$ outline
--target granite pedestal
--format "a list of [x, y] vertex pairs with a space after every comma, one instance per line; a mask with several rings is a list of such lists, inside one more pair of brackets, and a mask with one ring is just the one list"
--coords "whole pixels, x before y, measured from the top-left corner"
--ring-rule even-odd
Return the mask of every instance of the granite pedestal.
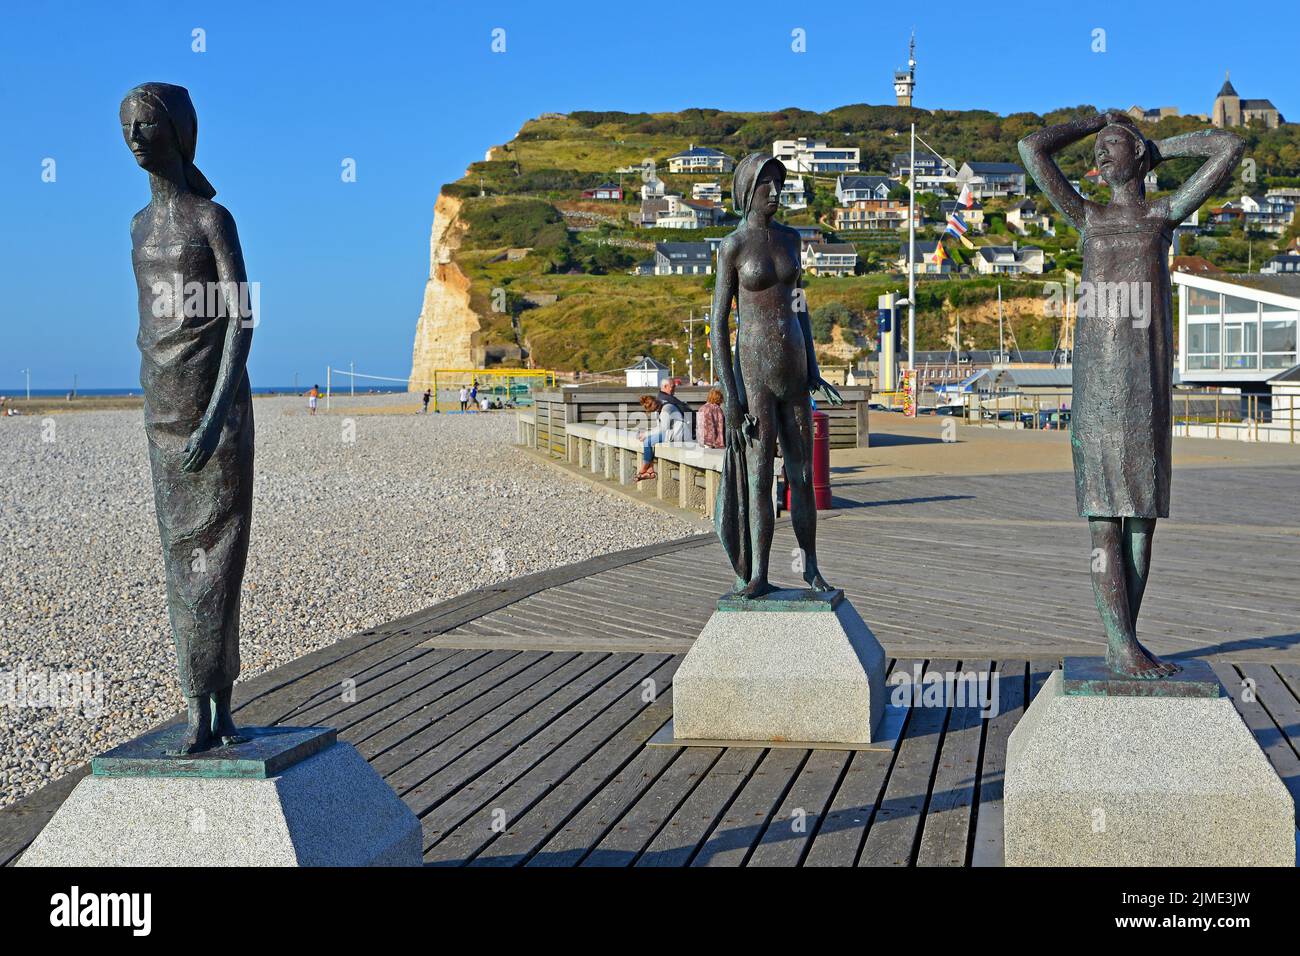
[[758, 599], [723, 598], [673, 678], [673, 731], [675, 738], [745, 742], [870, 743], [879, 725], [886, 698], [884, 650], [841, 591], [780, 590]]
[[1014, 866], [1295, 866], [1295, 808], [1289, 793], [1210, 668], [1204, 661], [1181, 662], [1183, 670], [1172, 678], [1156, 681], [1113, 680], [1096, 658], [1067, 658], [1063, 669], [1052, 673], [1009, 738], [1004, 789], [1005, 864]]
[[18, 862], [20, 866], [315, 866], [421, 865], [422, 839], [419, 820], [350, 744], [338, 742], [331, 728], [240, 728], [250, 741], [186, 757], [171, 756], [181, 729], [170, 726], [93, 759], [92, 773], [81, 781]]

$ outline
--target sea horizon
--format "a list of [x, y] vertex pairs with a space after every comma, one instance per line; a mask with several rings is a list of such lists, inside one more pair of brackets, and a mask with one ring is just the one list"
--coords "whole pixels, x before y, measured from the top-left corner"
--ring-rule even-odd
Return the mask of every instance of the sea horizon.
[[[90, 388], [78, 387], [75, 391], [76, 396], [130, 396], [142, 394], [142, 388], [137, 385], [133, 387], [108, 387]], [[251, 390], [254, 395], [283, 394], [296, 395], [305, 393], [311, 386], [289, 386], [253, 386]], [[366, 394], [389, 393], [400, 393], [408, 391], [407, 385], [393, 385], [366, 386], [355, 390]], [[43, 388], [33, 388], [29, 391], [32, 397], [54, 397], [67, 395], [73, 389]], [[26, 396], [27, 388], [21, 385], [16, 387], [0, 386], [0, 396], [11, 398], [22, 398]], [[346, 385], [332, 390], [334, 394], [342, 394], [350, 391]], [[323, 394], [325, 386], [320, 386]]]

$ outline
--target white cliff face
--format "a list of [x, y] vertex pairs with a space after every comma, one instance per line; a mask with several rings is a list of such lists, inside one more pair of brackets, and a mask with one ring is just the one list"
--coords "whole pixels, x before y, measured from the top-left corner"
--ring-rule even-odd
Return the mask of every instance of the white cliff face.
[[434, 369], [479, 367], [483, 361], [483, 349], [480, 344], [481, 321], [470, 305], [470, 281], [451, 259], [460, 242], [466, 227], [458, 219], [462, 201], [440, 194], [436, 202], [431, 237], [431, 265], [414, 342], [412, 371], [408, 386], [409, 391], [422, 391], [432, 383]]

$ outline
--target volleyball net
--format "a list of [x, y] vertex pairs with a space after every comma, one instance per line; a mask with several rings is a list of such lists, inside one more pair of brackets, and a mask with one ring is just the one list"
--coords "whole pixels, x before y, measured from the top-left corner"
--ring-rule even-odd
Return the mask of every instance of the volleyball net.
[[358, 372], [352, 369], [326, 366], [325, 408], [329, 410], [333, 399], [342, 394], [354, 397], [358, 387], [373, 389], [376, 382], [387, 392], [429, 390], [433, 411], [438, 412], [443, 404], [459, 409], [461, 389], [476, 390], [479, 400], [485, 395], [504, 406], [532, 405], [536, 389], [556, 386], [557, 372], [547, 369], [503, 368], [459, 368], [435, 369], [429, 378], [387, 376]]

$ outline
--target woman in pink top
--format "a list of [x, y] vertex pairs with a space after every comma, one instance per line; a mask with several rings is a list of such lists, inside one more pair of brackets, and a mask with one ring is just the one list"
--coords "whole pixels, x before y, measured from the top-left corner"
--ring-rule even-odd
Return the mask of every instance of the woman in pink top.
[[722, 404], [723, 395], [720, 388], [715, 387], [709, 391], [706, 404], [697, 412], [697, 430], [700, 444], [712, 448], [723, 448], [725, 444], [724, 439], [724, 415]]

